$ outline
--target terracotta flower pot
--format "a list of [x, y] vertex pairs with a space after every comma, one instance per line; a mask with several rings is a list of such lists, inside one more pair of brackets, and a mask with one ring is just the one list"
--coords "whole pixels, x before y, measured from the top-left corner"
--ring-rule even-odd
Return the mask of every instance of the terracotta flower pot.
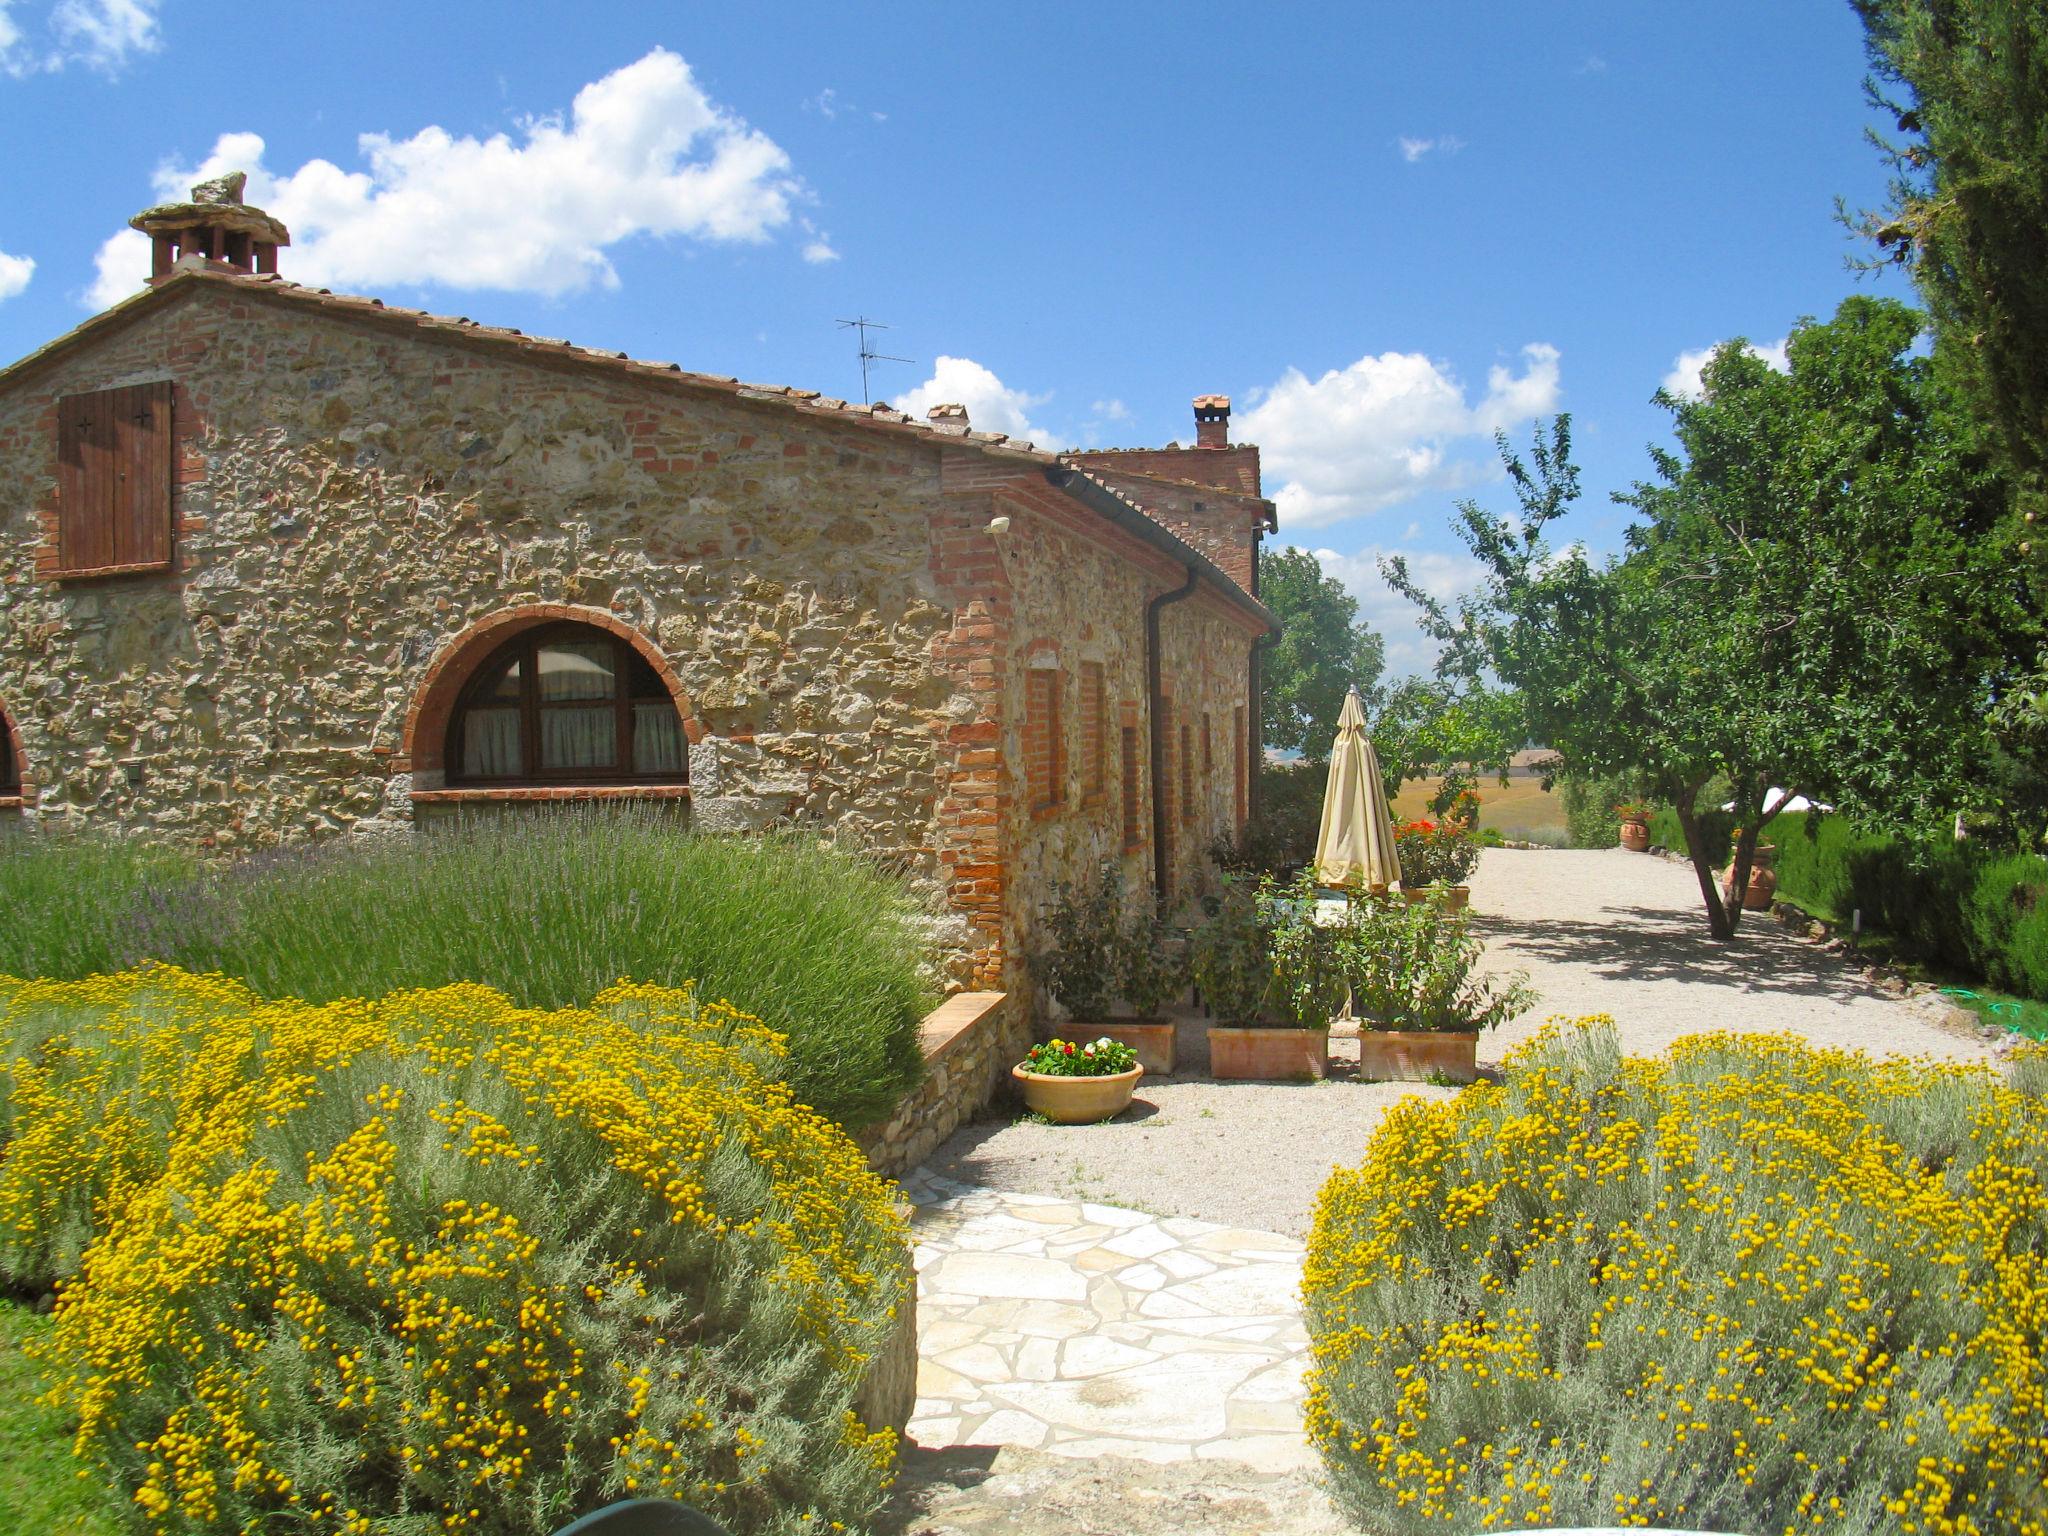
[[1410, 905], [1418, 905], [1429, 899], [1429, 893], [1427, 888], [1410, 888], [1404, 885], [1401, 893]]
[[[1774, 901], [1777, 879], [1775, 869], [1766, 864], [1752, 867], [1743, 900], [1744, 910], [1767, 910]], [[1723, 874], [1722, 889], [1724, 903], [1733, 902], [1732, 867]]]
[[1149, 1018], [1145, 1019], [1116, 1019], [1093, 1021], [1072, 1021], [1066, 1027], [1091, 1040], [1103, 1036], [1130, 1047], [1137, 1053], [1139, 1064], [1148, 1075], [1171, 1076], [1176, 1070], [1176, 1023], [1171, 1019]]
[[1647, 852], [1650, 845], [1650, 836], [1647, 821], [1622, 821], [1620, 825], [1620, 845], [1632, 851]]
[[1425, 1081], [1434, 1073], [1465, 1083], [1476, 1081], [1477, 1032], [1436, 1032], [1380, 1030], [1362, 1026], [1359, 1033], [1360, 1077], [1385, 1081]]
[[1217, 1079], [1298, 1081], [1324, 1078], [1327, 1072], [1329, 1032], [1289, 1027], [1265, 1027], [1243, 1028], [1218, 1025], [1208, 1029], [1211, 1075]]
[[1443, 905], [1445, 910], [1453, 912], [1462, 911], [1468, 909], [1470, 898], [1470, 886], [1459, 885], [1450, 887], [1443, 893]]
[[1140, 1065], [1122, 1073], [1101, 1076], [1074, 1077], [1033, 1073], [1020, 1064], [1012, 1068], [1012, 1077], [1020, 1084], [1027, 1107], [1058, 1124], [1086, 1124], [1107, 1120], [1127, 1107], [1145, 1069]]

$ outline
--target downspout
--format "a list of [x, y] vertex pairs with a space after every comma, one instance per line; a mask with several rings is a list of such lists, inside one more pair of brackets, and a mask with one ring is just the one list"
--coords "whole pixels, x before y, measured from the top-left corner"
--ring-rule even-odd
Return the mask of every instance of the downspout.
[[1263, 653], [1279, 640], [1279, 632], [1268, 630], [1253, 641], [1249, 655], [1249, 740], [1246, 747], [1251, 757], [1246, 769], [1249, 775], [1247, 801], [1247, 819], [1257, 819], [1262, 808], [1263, 728]]
[[1167, 606], [1185, 600], [1195, 592], [1199, 581], [1199, 570], [1189, 564], [1183, 586], [1149, 600], [1145, 612], [1145, 632], [1150, 745], [1155, 901], [1163, 906], [1168, 897], [1169, 858], [1167, 841], [1169, 830], [1164, 789], [1167, 727], [1162, 715], [1163, 668], [1161, 649], [1160, 611]]

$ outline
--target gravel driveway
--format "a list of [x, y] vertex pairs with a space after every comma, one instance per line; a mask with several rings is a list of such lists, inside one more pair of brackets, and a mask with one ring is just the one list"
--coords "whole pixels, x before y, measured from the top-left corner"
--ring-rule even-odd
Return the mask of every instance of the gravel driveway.
[[[1724, 945], [1707, 938], [1695, 877], [1689, 867], [1619, 849], [1594, 851], [1486, 850], [1473, 881], [1473, 908], [1488, 942], [1488, 968], [1526, 971], [1541, 1000], [1532, 1013], [1481, 1040], [1481, 1062], [1492, 1065], [1554, 1014], [1610, 1013], [1630, 1054], [1662, 1053], [1678, 1036], [1716, 1029], [1794, 1032], [1817, 1044], [1964, 1060], [1995, 1059], [1985, 1043], [1943, 1030], [1929, 1007], [1887, 996], [1831, 955], [1757, 913], [1747, 914], [1737, 940]], [[1223, 1083], [1207, 1080], [1200, 1016], [1184, 1015], [1179, 1075], [1142, 1083], [1137, 1103], [1112, 1124], [1054, 1128], [993, 1118], [966, 1127], [938, 1150], [928, 1167], [947, 1178], [1021, 1192], [1094, 1200], [1157, 1213], [1306, 1236], [1315, 1194], [1334, 1166], [1355, 1163], [1385, 1108], [1410, 1092], [1445, 1097], [1455, 1090], [1357, 1082], [1355, 1041], [1332, 1037], [1332, 1079], [1316, 1085]]]

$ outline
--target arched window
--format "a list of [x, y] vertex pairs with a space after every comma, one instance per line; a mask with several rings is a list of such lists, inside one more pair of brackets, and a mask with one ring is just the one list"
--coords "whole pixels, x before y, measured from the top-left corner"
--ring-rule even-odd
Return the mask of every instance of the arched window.
[[654, 668], [626, 641], [589, 625], [562, 622], [526, 630], [494, 651], [475, 672], [451, 715], [445, 757], [447, 780], [451, 785], [502, 786], [686, 783], [687, 746], [677, 703]]

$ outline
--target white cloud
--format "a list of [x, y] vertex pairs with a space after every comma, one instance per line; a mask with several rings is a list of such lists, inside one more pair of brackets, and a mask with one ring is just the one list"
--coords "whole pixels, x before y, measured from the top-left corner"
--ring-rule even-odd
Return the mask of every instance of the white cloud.
[[1607, 61], [1602, 57], [1596, 54], [1588, 54], [1575, 71], [1579, 75], [1604, 74], [1609, 68]]
[[1068, 446], [1061, 435], [1031, 423], [1028, 412], [1052, 399], [1050, 393], [1035, 395], [1008, 387], [990, 369], [971, 359], [941, 355], [935, 361], [932, 377], [910, 391], [889, 397], [892, 405], [921, 421], [932, 405], [955, 402], [967, 408], [970, 425], [974, 430], [1002, 432], [1048, 449]]
[[1402, 135], [1397, 140], [1398, 149], [1405, 161], [1411, 164], [1416, 163], [1432, 152], [1447, 156], [1456, 154], [1465, 147], [1464, 142], [1457, 137], [1448, 135], [1431, 138]]
[[36, 264], [31, 257], [12, 255], [0, 250], [0, 301], [16, 296], [26, 289], [32, 277]]
[[[246, 196], [288, 225], [295, 241], [280, 263], [288, 276], [315, 285], [373, 288], [397, 284], [561, 294], [591, 285], [617, 286], [607, 248], [637, 235], [678, 236], [694, 240], [759, 243], [789, 224], [806, 191], [781, 147], [703, 94], [683, 57], [660, 48], [581, 89], [569, 113], [528, 119], [512, 134], [480, 139], [429, 126], [404, 139], [368, 132], [357, 140], [368, 170], [348, 171], [320, 158], [282, 174], [264, 168], [262, 136], [248, 132], [222, 134], [199, 166], [161, 165], [154, 179], [159, 197], [179, 200], [192, 182], [236, 168], [250, 172]], [[142, 238], [126, 231], [103, 246], [91, 303], [102, 306], [134, 290], [148, 270]]]
[[828, 239], [821, 236], [808, 241], [801, 249], [802, 258], [809, 264], [823, 264], [838, 260], [840, 253], [830, 244]]
[[1091, 414], [1105, 422], [1123, 422], [1131, 419], [1131, 412], [1122, 400], [1114, 398], [1094, 401], [1090, 408]]
[[0, 0], [0, 70], [17, 77], [62, 70], [73, 63], [116, 74], [133, 55], [155, 51], [162, 46], [156, 14], [160, 0], [56, 0], [42, 26], [48, 40], [41, 42], [32, 40], [10, 13], [16, 0]]
[[[1242, 439], [1260, 444], [1265, 468], [1282, 481], [1274, 495], [1283, 531], [1322, 526], [1376, 512], [1427, 491], [1457, 490], [1491, 474], [1491, 434], [1556, 410], [1560, 394], [1560, 355], [1555, 347], [1539, 343], [1522, 348], [1520, 372], [1502, 364], [1491, 369], [1485, 395], [1469, 404], [1464, 387], [1445, 365], [1416, 352], [1370, 355], [1312, 381], [1292, 368], [1272, 388], [1258, 392], [1241, 422]], [[1454, 451], [1473, 439], [1488, 452], [1477, 458]]]
[[1437, 644], [1421, 629], [1418, 607], [1388, 586], [1378, 570], [1381, 557], [1398, 553], [1406, 558], [1410, 574], [1428, 594], [1449, 606], [1478, 586], [1485, 571], [1480, 562], [1467, 554], [1372, 545], [1347, 554], [1323, 547], [1312, 550], [1327, 576], [1337, 579], [1360, 604], [1360, 615], [1386, 642], [1386, 675], [1390, 678], [1433, 673], [1437, 656]]
[[[1682, 399], [1698, 399], [1703, 392], [1702, 371], [1719, 344], [1681, 352], [1661, 382], [1665, 392]], [[1762, 346], [1745, 343], [1746, 350], [1780, 372], [1790, 371], [1787, 353], [1788, 336]]]

